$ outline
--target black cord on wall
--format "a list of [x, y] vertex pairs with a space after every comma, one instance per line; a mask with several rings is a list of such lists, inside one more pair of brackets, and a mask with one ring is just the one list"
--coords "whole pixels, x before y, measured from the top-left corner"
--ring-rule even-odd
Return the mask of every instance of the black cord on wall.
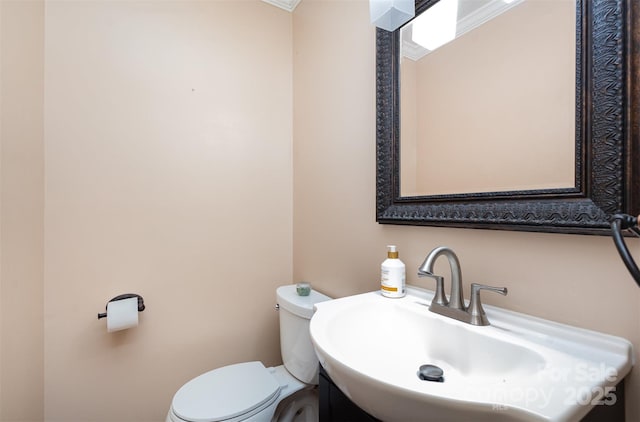
[[638, 236], [640, 236], [640, 229], [638, 226], [638, 218], [625, 214], [617, 214], [613, 216], [611, 221], [612, 235], [615, 245], [625, 265], [639, 287], [640, 287], [640, 272], [624, 241], [622, 234], [622, 229], [629, 229]]

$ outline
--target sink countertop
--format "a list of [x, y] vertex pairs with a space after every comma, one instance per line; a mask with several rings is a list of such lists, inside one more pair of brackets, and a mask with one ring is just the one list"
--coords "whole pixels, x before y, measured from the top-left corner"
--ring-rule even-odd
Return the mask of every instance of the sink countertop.
[[[474, 326], [433, 313], [427, 310], [433, 296], [432, 291], [410, 286], [406, 297], [395, 299], [386, 298], [376, 291], [320, 303], [311, 321], [311, 335], [320, 361], [334, 381], [354, 402], [374, 416], [386, 421], [401, 420], [419, 414], [423, 419], [427, 410], [434, 414], [434, 420], [459, 420], [462, 414], [474, 415], [477, 420], [541, 420], [578, 420], [588, 412], [597, 398], [606, 404], [616, 400], [614, 386], [628, 373], [635, 362], [631, 343], [622, 338], [554, 322], [484, 304], [491, 326]], [[435, 364], [444, 370], [444, 382], [428, 382], [417, 378], [417, 370], [421, 364]]]

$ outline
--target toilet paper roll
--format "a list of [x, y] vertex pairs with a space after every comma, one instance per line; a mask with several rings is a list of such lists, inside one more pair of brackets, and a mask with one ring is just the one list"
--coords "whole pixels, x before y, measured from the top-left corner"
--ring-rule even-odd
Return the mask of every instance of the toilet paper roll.
[[107, 304], [107, 331], [112, 332], [126, 329], [134, 327], [138, 325], [138, 299], [135, 297], [125, 299], [112, 301]]

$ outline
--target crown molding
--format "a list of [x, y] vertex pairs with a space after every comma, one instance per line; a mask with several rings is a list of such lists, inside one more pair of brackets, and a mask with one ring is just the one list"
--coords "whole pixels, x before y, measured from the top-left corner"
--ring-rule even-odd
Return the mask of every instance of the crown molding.
[[289, 12], [293, 12], [293, 11], [298, 4], [299, 4], [301, 0], [261, 0], [264, 2], [273, 5]]
[[403, 38], [402, 43], [401, 51], [403, 56], [414, 61], [419, 61], [423, 57], [427, 55], [430, 51], [424, 48], [418, 44], [410, 40], [404, 39]]
[[[504, 0], [487, 0], [483, 3], [478, 1], [478, 6], [465, 16], [458, 19], [456, 26], [456, 38], [457, 38], [478, 27], [521, 3], [526, 0], [511, 0], [509, 3]], [[413, 21], [402, 29], [402, 46], [401, 51], [403, 56], [415, 61], [419, 60], [433, 51], [428, 49], [413, 41]]]

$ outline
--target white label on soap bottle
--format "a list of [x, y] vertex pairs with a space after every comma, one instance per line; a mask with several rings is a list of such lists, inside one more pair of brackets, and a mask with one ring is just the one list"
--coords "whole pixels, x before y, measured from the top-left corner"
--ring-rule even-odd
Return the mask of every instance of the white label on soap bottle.
[[401, 297], [405, 295], [404, 287], [405, 285], [405, 272], [403, 267], [391, 267], [383, 266], [381, 270], [381, 290], [383, 295], [390, 297]]

